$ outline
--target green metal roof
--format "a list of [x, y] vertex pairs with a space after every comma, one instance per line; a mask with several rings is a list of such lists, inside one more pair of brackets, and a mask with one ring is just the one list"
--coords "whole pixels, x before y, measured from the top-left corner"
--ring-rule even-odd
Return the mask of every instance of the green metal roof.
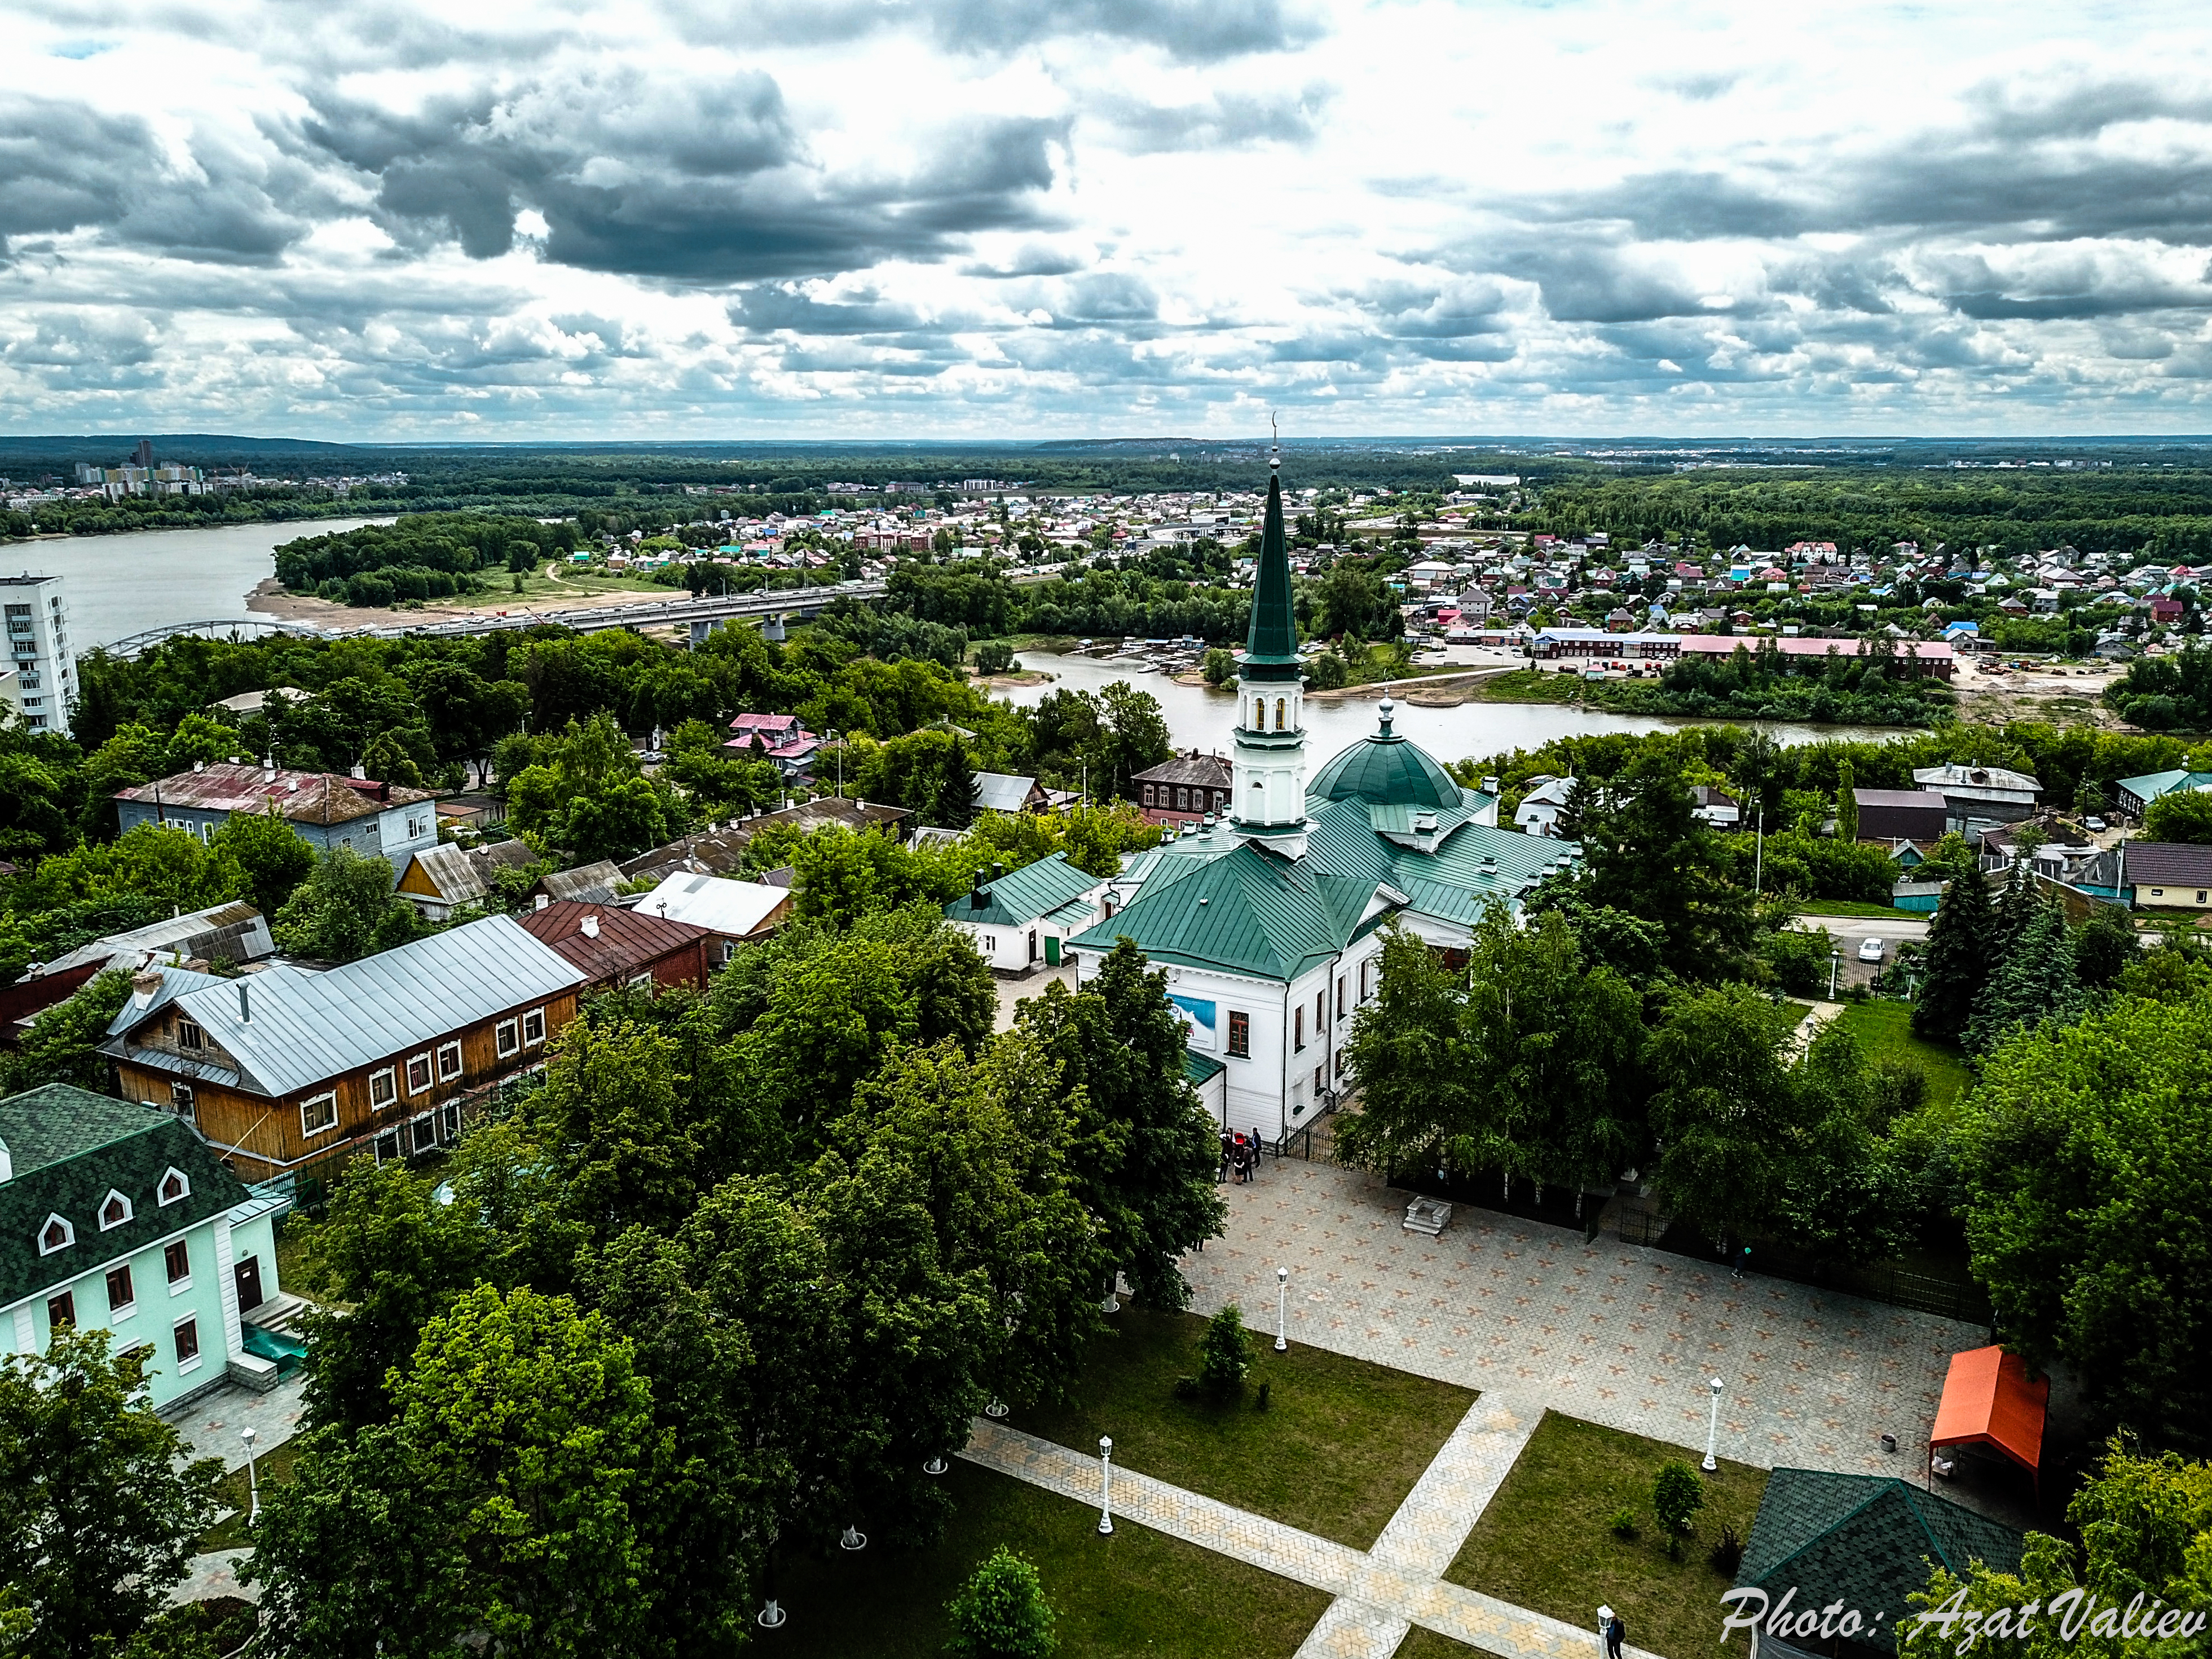
[[2018, 1570], [2023, 1540], [2020, 1533], [1896, 1478], [1778, 1468], [1770, 1475], [1736, 1579], [1740, 1585], [1758, 1585], [1777, 1599], [1791, 1585], [1796, 1588], [1796, 1607], [1814, 1610], [1839, 1600], [1870, 1621], [1877, 1610], [1887, 1615], [1874, 1630], [1887, 1632], [1911, 1613], [1905, 1596], [1925, 1587], [1931, 1561], [1962, 1576], [1975, 1559], [2006, 1573]]
[[945, 904], [943, 913], [948, 920], [984, 926], [1024, 926], [1065, 906], [1099, 884], [1101, 879], [1069, 864], [1064, 853], [1058, 853], [997, 878]]
[[[245, 1188], [185, 1122], [163, 1112], [62, 1085], [51, 1085], [0, 1101], [0, 1141], [8, 1147], [13, 1177], [0, 1184], [0, 1308], [11, 1305], [228, 1210], [247, 1197]], [[52, 1255], [40, 1255], [38, 1238], [51, 1214], [61, 1215], [75, 1230], [76, 1243]], [[132, 1207], [132, 1219], [103, 1231], [99, 1213], [111, 1188], [121, 1192]], [[168, 1206], [159, 1204], [159, 1182], [173, 1165], [187, 1177], [190, 1194]]]
[[2212, 785], [2212, 774], [2176, 769], [2117, 781], [2117, 787], [2147, 803], [2174, 791], [2202, 789]]
[[1225, 1064], [1219, 1060], [1194, 1053], [1187, 1049], [1184, 1055], [1183, 1073], [1185, 1079], [1194, 1086], [1202, 1085], [1226, 1071]]
[[1297, 631], [1279, 474], [1271, 472], [1243, 667], [1245, 677], [1256, 679], [1296, 678], [1299, 671]]
[[1341, 950], [1358, 933], [1375, 885], [1306, 870], [1299, 863], [1245, 844], [1202, 864], [1159, 891], [1148, 882], [1130, 906], [1070, 941], [1072, 948], [1109, 951], [1121, 936], [1130, 938], [1152, 960], [1218, 968], [1285, 982]]
[[1462, 793], [1441, 764], [1418, 745], [1392, 731], [1389, 714], [1382, 716], [1379, 731], [1352, 744], [1328, 763], [1308, 786], [1308, 795], [1334, 801], [1358, 799], [1373, 805], [1402, 805], [1443, 809], [1462, 806]]

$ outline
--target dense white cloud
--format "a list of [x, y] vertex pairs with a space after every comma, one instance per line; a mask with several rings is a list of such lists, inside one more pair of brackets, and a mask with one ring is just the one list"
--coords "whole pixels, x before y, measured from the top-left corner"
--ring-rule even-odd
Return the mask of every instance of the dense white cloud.
[[2201, 431], [2212, 425], [2212, 31], [2197, 5], [1454, 4], [1428, 0], [766, 0], [343, 6], [122, 3], [7, 6], [11, 52], [0, 63], [0, 395], [16, 432], [129, 427], [349, 437], [839, 436], [1253, 430], [1270, 406], [1307, 433]]

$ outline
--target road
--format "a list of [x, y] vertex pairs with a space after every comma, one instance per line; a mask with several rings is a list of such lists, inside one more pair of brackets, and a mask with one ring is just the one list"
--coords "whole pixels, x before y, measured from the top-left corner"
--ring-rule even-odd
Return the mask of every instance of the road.
[[[1826, 930], [1844, 957], [1838, 984], [1844, 986], [1869, 983], [1881, 969], [1893, 965], [1899, 943], [1925, 940], [1929, 928], [1929, 919], [1900, 914], [1895, 919], [1801, 915], [1794, 925], [1807, 931]], [[1881, 963], [1862, 963], [1856, 955], [1863, 940], [1877, 937], [1886, 943]]]

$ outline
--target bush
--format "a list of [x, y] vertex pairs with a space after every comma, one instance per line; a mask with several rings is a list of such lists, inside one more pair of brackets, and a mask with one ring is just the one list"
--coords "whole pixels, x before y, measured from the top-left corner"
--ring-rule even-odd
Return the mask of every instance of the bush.
[[1709, 1552], [1708, 1561], [1712, 1567], [1732, 1583], [1741, 1564], [1745, 1547], [1742, 1540], [1732, 1526], [1723, 1525], [1718, 1540]]
[[1632, 1540], [1638, 1534], [1638, 1522], [1636, 1512], [1632, 1507], [1623, 1506], [1613, 1514], [1607, 1524], [1615, 1536], [1625, 1540]]
[[977, 1568], [947, 1607], [953, 1630], [945, 1651], [958, 1659], [1044, 1659], [1056, 1650], [1054, 1614], [1034, 1565], [1001, 1545]]
[[1224, 1306], [1210, 1322], [1198, 1346], [1197, 1385], [1204, 1397], [1220, 1404], [1241, 1397], [1249, 1362], [1247, 1334], [1237, 1304]]
[[1655, 1478], [1651, 1498], [1655, 1516], [1668, 1535], [1670, 1556], [1678, 1553], [1680, 1539], [1691, 1532], [1693, 1517], [1705, 1503], [1704, 1484], [1699, 1474], [1686, 1463], [1672, 1459], [1661, 1466]]
[[975, 649], [975, 657], [977, 672], [981, 675], [989, 676], [1006, 673], [1012, 670], [1013, 653], [1011, 644], [1000, 641], [980, 643]]

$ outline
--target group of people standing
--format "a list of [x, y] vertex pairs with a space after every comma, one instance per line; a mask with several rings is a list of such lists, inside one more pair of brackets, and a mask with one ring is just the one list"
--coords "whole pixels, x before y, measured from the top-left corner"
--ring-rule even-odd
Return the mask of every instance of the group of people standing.
[[1232, 1132], [1224, 1127], [1219, 1137], [1220, 1158], [1216, 1177], [1218, 1182], [1229, 1182], [1241, 1184], [1255, 1179], [1262, 1146], [1258, 1130], [1255, 1128], [1249, 1136], [1242, 1132]]

